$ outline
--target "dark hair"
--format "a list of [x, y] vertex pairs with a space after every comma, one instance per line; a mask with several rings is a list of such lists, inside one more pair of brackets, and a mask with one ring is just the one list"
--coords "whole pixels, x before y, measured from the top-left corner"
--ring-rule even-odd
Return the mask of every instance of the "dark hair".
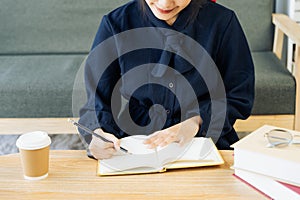
[[[198, 13], [200, 7], [201, 8], [202, 8], [204, 4], [208, 2], [208, 0], [191, 0], [189, 7], [190, 5], [193, 8], [189, 18], [188, 17], [188, 22], [190, 22], [194, 20]], [[145, 0], [138, 0], [140, 8], [140, 9], [142, 12], [145, 18], [146, 8], [147, 4], [146, 4]]]

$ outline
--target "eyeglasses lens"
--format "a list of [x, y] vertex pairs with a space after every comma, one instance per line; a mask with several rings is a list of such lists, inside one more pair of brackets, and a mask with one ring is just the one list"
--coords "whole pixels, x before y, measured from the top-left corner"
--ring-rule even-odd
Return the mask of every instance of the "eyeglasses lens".
[[293, 139], [293, 138], [292, 134], [287, 131], [278, 129], [273, 129], [275, 130], [272, 130], [266, 134], [268, 140], [271, 145], [276, 146], [285, 146], [289, 144]]

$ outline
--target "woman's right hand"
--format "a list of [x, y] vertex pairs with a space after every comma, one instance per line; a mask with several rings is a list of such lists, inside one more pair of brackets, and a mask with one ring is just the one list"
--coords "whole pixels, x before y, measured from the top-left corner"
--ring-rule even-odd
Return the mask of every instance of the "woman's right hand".
[[99, 138], [94, 136], [92, 136], [92, 138], [91, 142], [89, 146], [90, 153], [97, 159], [106, 159], [112, 157], [112, 155], [116, 153], [120, 148], [120, 142], [118, 138], [117, 138], [112, 134], [104, 132], [101, 128], [94, 130], [95, 133], [100, 135], [104, 137], [109, 140], [113, 141], [113, 143], [107, 142], [105, 142]]

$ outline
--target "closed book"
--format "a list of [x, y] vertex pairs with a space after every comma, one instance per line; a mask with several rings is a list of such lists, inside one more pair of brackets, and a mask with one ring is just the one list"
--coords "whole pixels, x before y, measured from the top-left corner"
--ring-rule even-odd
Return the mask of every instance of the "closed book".
[[97, 174], [101, 176], [108, 175], [115, 175], [136, 174], [149, 173], [164, 172], [167, 170], [172, 169], [196, 167], [219, 165], [223, 164], [224, 161], [212, 140], [209, 138], [198, 137], [186, 144], [182, 146], [177, 143], [172, 143], [164, 147], [155, 149], [150, 149], [143, 143], [147, 136], [130, 136], [121, 139], [121, 146], [127, 149], [130, 153], [128, 154], [120, 152], [109, 159], [103, 159], [98, 161], [98, 167]]
[[[265, 134], [274, 129], [281, 129], [273, 126], [265, 125], [251, 133], [231, 146], [234, 148], [234, 169], [241, 169], [271, 177], [276, 180], [281, 181], [285, 183], [289, 183], [293, 185], [300, 186], [300, 175], [299, 171], [300, 167], [300, 145], [292, 144], [282, 147], [268, 147], [268, 141], [265, 137]], [[300, 135], [300, 132], [284, 129], [294, 135]]]
[[235, 176], [236, 176], [245, 182], [253, 188], [264, 194], [271, 199], [280, 199], [284, 200], [287, 199], [300, 200], [300, 187], [293, 185], [288, 184], [277, 181], [271, 178], [270, 177], [240, 169], [235, 169]]

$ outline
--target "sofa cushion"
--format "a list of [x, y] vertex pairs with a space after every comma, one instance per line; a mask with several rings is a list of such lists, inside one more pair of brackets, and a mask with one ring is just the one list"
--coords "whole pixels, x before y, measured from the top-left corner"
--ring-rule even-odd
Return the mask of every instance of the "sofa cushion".
[[72, 95], [74, 80], [77, 72], [82, 62], [86, 55], [40, 55], [38, 56], [0, 56], [0, 106], [0, 117], [6, 118], [13, 117], [68, 117], [72, 116]]
[[255, 2], [250, 0], [245, 1], [237, 0], [217, 0], [217, 2], [235, 11], [238, 17], [243, 28], [252, 51], [269, 51], [272, 49], [273, 39], [273, 29], [271, 21], [272, 14], [274, 11], [274, 0], [255, 0]]
[[[72, 110], [72, 96], [74, 81], [78, 70], [81, 65], [85, 55], [46, 55], [44, 56], [14, 56], [14, 60], [9, 56], [0, 56], [0, 97], [0, 117], [69, 117], [73, 115]], [[253, 56], [256, 78], [255, 91], [256, 89], [254, 106], [252, 114], [294, 114], [295, 106], [295, 81], [290, 73], [272, 52], [253, 52]], [[85, 95], [81, 90], [80, 95]], [[41, 65], [46, 67], [40, 68]]]
[[102, 16], [128, 0], [87, 0], [89, 1], [80, 0], [1, 0], [0, 13], [0, 54], [16, 54], [49, 53], [87, 53], [90, 49], [92, 41], [95, 35]]
[[272, 52], [253, 52], [252, 54], [255, 67], [255, 99], [252, 114], [295, 114], [295, 98], [296, 84], [294, 79], [291, 74]]

